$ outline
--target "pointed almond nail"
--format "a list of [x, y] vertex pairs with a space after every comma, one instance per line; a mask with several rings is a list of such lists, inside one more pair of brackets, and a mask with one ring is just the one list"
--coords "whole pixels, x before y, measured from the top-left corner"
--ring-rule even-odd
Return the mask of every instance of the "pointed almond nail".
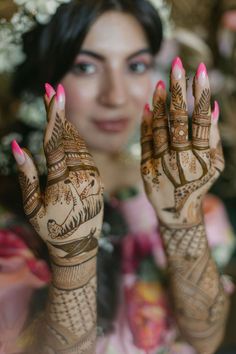
[[45, 86], [45, 88], [46, 94], [49, 99], [50, 101], [51, 99], [56, 93], [54, 89], [50, 84], [46, 83]]
[[204, 63], [200, 63], [197, 70], [196, 76], [199, 83], [202, 87], [204, 87], [207, 81], [208, 77], [208, 75], [206, 67]]
[[164, 91], [166, 90], [166, 86], [164, 82], [161, 80], [157, 82], [156, 89], [159, 90], [160, 89]]
[[177, 57], [173, 60], [172, 65], [172, 73], [174, 77], [175, 80], [180, 80], [182, 78], [183, 74], [183, 65], [181, 59], [178, 57]]
[[26, 159], [25, 156], [24, 152], [23, 151], [20, 147], [16, 141], [17, 140], [13, 140], [11, 145], [12, 149], [12, 152], [16, 161], [18, 165], [22, 165], [24, 164]]
[[149, 113], [150, 111], [150, 105], [147, 103], [144, 108], [145, 113]]
[[220, 111], [219, 105], [217, 101], [214, 101], [214, 108], [212, 114], [212, 118], [214, 123], [217, 123], [219, 119]]
[[56, 95], [58, 106], [60, 110], [64, 110], [65, 106], [65, 92], [64, 88], [60, 83], [57, 88], [57, 93]]

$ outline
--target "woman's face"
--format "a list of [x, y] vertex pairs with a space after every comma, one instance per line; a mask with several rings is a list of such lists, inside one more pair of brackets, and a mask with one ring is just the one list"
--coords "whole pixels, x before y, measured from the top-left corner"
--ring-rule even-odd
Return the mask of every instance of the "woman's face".
[[116, 12], [107, 12], [98, 18], [91, 28], [74, 63], [73, 68], [64, 77], [62, 81], [66, 92], [66, 111], [67, 117], [78, 129], [90, 148], [106, 152], [116, 152], [122, 149], [134, 132], [137, 125], [140, 121], [144, 106], [150, 97], [151, 91], [151, 72], [153, 60], [145, 34], [141, 26], [136, 19], [129, 15]]

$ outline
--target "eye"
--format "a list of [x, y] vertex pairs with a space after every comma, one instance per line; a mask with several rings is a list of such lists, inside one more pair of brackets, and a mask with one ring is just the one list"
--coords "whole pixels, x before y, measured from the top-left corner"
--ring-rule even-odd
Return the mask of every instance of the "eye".
[[141, 74], [145, 73], [148, 69], [149, 70], [151, 65], [149, 65], [143, 62], [133, 62], [129, 64], [129, 70], [134, 73]]
[[80, 62], [82, 63], [76, 63], [72, 68], [72, 72], [76, 74], [77, 75], [91, 75], [95, 73], [96, 71], [96, 66], [93, 64], [85, 62]]

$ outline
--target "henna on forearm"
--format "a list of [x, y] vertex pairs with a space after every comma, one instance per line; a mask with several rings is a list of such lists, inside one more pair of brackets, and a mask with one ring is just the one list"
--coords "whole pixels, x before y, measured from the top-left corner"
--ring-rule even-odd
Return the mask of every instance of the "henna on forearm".
[[228, 309], [228, 299], [223, 288], [217, 268], [209, 249], [204, 224], [201, 224], [190, 227], [177, 227], [171, 228], [162, 224], [160, 229], [168, 261], [171, 295], [174, 303], [177, 322], [184, 337], [197, 349], [199, 354], [210, 354], [214, 353], [221, 341], [224, 334], [225, 325]]
[[189, 127], [187, 107], [186, 75], [181, 60], [177, 57], [173, 62], [172, 66], [170, 87], [171, 91], [170, 113], [168, 116], [166, 87], [162, 81], [158, 83], [153, 99], [153, 110], [146, 108], [143, 119], [141, 140], [142, 146], [142, 163], [141, 167], [146, 193], [160, 221], [161, 232], [170, 270], [170, 278], [171, 292], [176, 312], [176, 317], [183, 336], [197, 349], [199, 354], [211, 354], [216, 350], [222, 339], [227, 315], [228, 300], [223, 288], [219, 274], [210, 252], [204, 226], [202, 222], [202, 203], [204, 196], [224, 169], [224, 158], [222, 153], [220, 137], [217, 122], [220, 113], [216, 102], [211, 116], [210, 89], [208, 76], [205, 64], [200, 64], [193, 82], [193, 92], [195, 99], [195, 105], [192, 120], [191, 137], [189, 133]]
[[53, 280], [50, 288], [47, 306], [45, 313], [39, 325], [40, 337], [40, 343], [35, 343], [35, 349], [42, 354], [95, 354], [96, 333], [96, 257], [93, 257], [79, 265], [64, 266], [52, 264], [53, 274]]
[[[53, 98], [48, 104], [48, 122], [44, 139], [44, 146], [48, 170], [48, 178], [45, 193], [41, 193], [36, 168], [27, 152], [23, 152], [19, 147], [15, 153], [16, 158], [18, 153], [26, 161], [20, 166], [20, 182], [22, 190], [25, 213], [35, 229], [48, 246], [52, 268], [52, 278], [46, 310], [38, 320], [33, 333], [35, 339], [33, 344], [28, 349], [28, 353], [49, 354], [94, 354], [96, 342], [96, 325], [97, 319], [96, 312], [96, 258], [103, 215], [103, 188], [99, 173], [85, 144], [74, 127], [65, 119], [63, 110], [58, 110], [57, 100]], [[65, 99], [62, 88], [58, 88], [61, 99]]]

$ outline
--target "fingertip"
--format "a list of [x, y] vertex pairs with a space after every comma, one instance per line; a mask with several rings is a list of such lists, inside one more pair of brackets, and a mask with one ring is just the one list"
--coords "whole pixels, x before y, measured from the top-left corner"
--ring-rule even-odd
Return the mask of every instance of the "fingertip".
[[148, 114], [149, 112], [150, 114], [150, 105], [147, 103], [146, 102], [144, 109], [144, 113]]
[[214, 108], [212, 114], [212, 119], [214, 123], [217, 123], [219, 119], [220, 113], [220, 109], [219, 105], [217, 101], [214, 101]]
[[166, 90], [166, 86], [164, 82], [165, 81], [159, 80], [156, 85], [156, 90], [165, 91]]
[[45, 88], [46, 96], [50, 101], [52, 98], [56, 93], [56, 92], [52, 86], [48, 83], [45, 83]]
[[11, 144], [12, 152], [15, 159], [18, 165], [21, 166], [25, 163], [26, 159], [24, 152], [20, 147], [16, 140], [13, 140]]
[[178, 57], [177, 57], [173, 60], [172, 65], [172, 77], [176, 80], [178, 81], [182, 79], [183, 78], [185, 73], [183, 65], [181, 59]]
[[56, 96], [56, 100], [58, 104], [58, 108], [61, 110], [64, 110], [65, 108], [65, 90], [62, 84], [59, 84], [57, 88]]

